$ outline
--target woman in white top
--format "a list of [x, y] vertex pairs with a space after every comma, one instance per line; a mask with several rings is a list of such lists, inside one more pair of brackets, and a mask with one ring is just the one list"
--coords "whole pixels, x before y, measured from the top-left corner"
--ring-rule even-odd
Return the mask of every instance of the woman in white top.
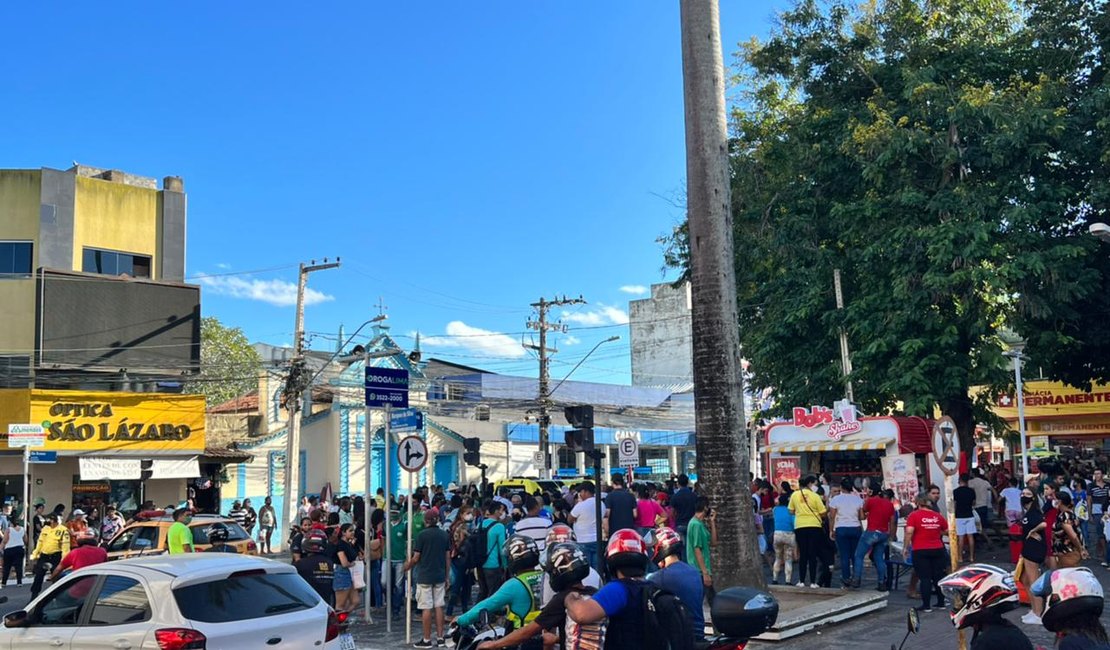
[[10, 572], [13, 568], [18, 586], [23, 586], [23, 571], [25, 559], [26, 531], [21, 521], [15, 520], [9, 526], [3, 535], [3, 539], [0, 545], [3, 549], [3, 574], [0, 580], [0, 586], [6, 586]]
[[841, 492], [829, 501], [830, 538], [835, 541], [840, 557], [842, 583], [848, 584], [853, 575], [852, 571], [855, 553], [862, 531], [859, 513], [864, 501], [855, 491], [851, 478], [845, 476], [841, 482]]

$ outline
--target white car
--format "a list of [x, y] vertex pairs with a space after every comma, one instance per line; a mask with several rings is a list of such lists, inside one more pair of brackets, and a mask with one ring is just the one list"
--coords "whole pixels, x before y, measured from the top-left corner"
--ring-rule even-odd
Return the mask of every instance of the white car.
[[63, 577], [22, 610], [5, 615], [0, 633], [0, 649], [30, 650], [130, 650], [233, 650], [272, 649], [303, 650], [340, 648], [340, 618], [298, 574], [291, 565], [239, 554], [200, 553], [128, 559], [89, 566]]

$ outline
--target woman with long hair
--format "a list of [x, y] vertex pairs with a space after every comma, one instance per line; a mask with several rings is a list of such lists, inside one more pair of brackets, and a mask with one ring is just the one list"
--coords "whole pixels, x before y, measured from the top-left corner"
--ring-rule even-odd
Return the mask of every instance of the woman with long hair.
[[1074, 512], [1071, 494], [1062, 491], [1057, 494], [1057, 504], [1058, 514], [1053, 526], [1052, 537], [1052, 550], [1055, 557], [1057, 568], [1069, 568], [1079, 566], [1080, 561], [1089, 558], [1087, 551], [1079, 536], [1078, 527], [1078, 519]]
[[467, 538], [473, 529], [474, 509], [469, 503], [465, 503], [459, 507], [456, 517], [449, 530], [449, 538], [450, 542], [449, 555], [451, 562], [451, 577], [450, 588], [447, 599], [445, 612], [447, 616], [451, 616], [456, 596], [459, 601], [463, 611], [468, 611], [470, 607], [470, 596], [471, 588], [474, 582], [472, 572], [466, 569], [461, 553]]
[[[1020, 580], [1028, 589], [1040, 578], [1040, 567], [1047, 557], [1046, 524], [1036, 496], [1029, 487], [1022, 489], [1020, 500], [1023, 511], [1021, 520], [1023, 541], [1021, 556], [1021, 571]], [[1035, 596], [1030, 596], [1031, 611], [1024, 615], [1021, 620], [1024, 624], [1040, 625], [1043, 606], [1043, 600]]]
[[382, 582], [382, 563], [384, 555], [384, 531], [385, 511], [376, 507], [371, 513], [370, 522], [371, 537], [369, 554], [367, 556], [369, 560], [370, 576], [368, 587], [372, 607], [384, 607], [384, 594]]
[[358, 553], [354, 543], [355, 537], [355, 529], [353, 524], [342, 524], [333, 532], [332, 542], [335, 552], [335, 572], [333, 582], [336, 600], [336, 611], [351, 611], [358, 607], [358, 595], [353, 586], [351, 567], [358, 558]]
[[801, 488], [791, 495], [788, 508], [795, 518], [795, 532], [799, 553], [799, 574], [797, 586], [805, 586], [807, 574], [810, 578], [810, 586], [814, 588], [818, 587], [818, 567], [825, 537], [822, 523], [827, 510], [823, 501], [816, 491], [817, 478], [809, 474], [801, 480]]

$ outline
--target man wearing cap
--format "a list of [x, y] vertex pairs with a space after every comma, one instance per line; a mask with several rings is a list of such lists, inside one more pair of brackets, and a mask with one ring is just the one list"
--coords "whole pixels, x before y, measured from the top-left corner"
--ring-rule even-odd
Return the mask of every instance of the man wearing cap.
[[66, 524], [70, 532], [71, 536], [75, 536], [84, 532], [89, 529], [86, 519], [86, 513], [82, 510], [78, 508], [71, 513], [71, 520]]

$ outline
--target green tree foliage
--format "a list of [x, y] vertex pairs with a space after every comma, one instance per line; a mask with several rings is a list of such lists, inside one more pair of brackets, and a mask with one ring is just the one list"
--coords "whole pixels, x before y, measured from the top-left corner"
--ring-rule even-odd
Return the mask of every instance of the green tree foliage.
[[216, 317], [203, 317], [201, 327], [201, 357], [200, 372], [194, 381], [187, 383], [186, 392], [205, 395], [208, 406], [218, 405], [258, 388], [258, 375], [261, 365], [261, 358], [240, 328], [225, 327]]
[[[739, 58], [732, 158], [741, 340], [757, 386], [775, 388], [780, 415], [792, 406], [829, 403], [844, 394], [836, 335], [844, 327], [851, 343], [855, 394], [864, 411], [931, 415], [936, 407], [956, 420], [966, 446], [976, 421], [990, 421], [989, 394], [972, 394], [973, 385], [1004, 386], [1009, 380], [999, 333], [1009, 327], [1023, 336], [1047, 370], [1072, 382], [1106, 375], [1106, 356], [1091, 361], [1092, 332], [1108, 332], [1105, 286], [1108, 253], [1084, 232], [1095, 209], [1090, 188], [1099, 152], [1091, 134], [1106, 114], [1084, 104], [1105, 105], [1087, 97], [1097, 14], [1092, 3], [1070, 0], [1018, 4], [1005, 0], [876, 0], [861, 6], [801, 0], [785, 13], [767, 41], [746, 43]], [[685, 258], [684, 230], [677, 230], [665, 261], [681, 267]], [[846, 309], [835, 309], [832, 272], [842, 269]]]

